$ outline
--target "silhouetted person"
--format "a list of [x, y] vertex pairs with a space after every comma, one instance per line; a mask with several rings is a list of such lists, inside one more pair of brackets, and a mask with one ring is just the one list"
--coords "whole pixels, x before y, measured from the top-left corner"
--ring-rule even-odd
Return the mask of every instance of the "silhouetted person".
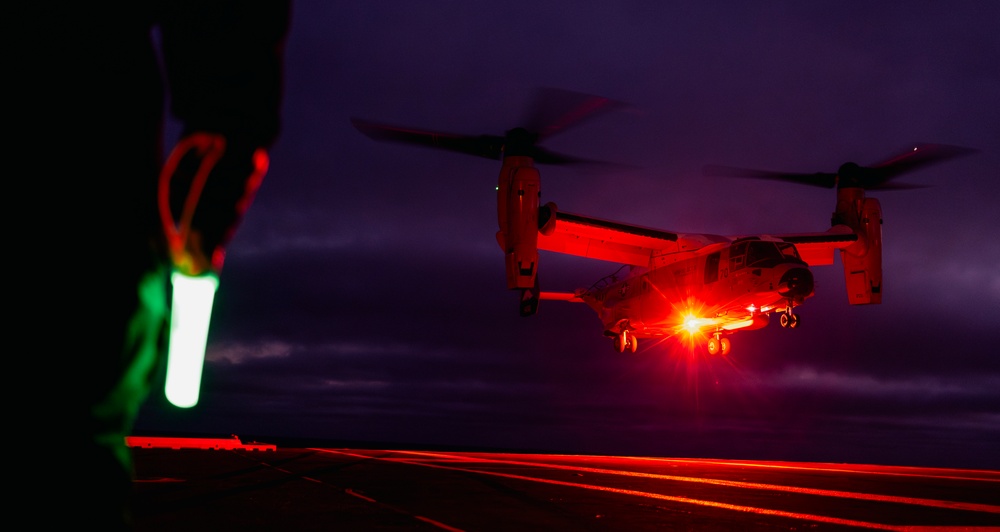
[[[28, 407], [28, 445], [44, 446], [52, 466], [34, 479], [48, 503], [32, 514], [33, 525], [62, 521], [97, 531], [131, 527], [129, 500], [133, 472], [131, 452], [124, 444], [165, 356], [171, 264], [184, 257], [192, 271], [221, 267], [224, 249], [266, 170], [266, 154], [279, 133], [284, 45], [290, 18], [290, 1], [200, 0], [78, 2], [33, 6], [25, 38], [12, 54], [25, 61], [23, 75], [15, 76], [13, 86], [25, 88], [9, 105], [14, 111], [34, 113], [17, 135], [23, 149], [12, 150], [25, 168], [12, 177], [6, 203], [21, 210], [9, 244], [8, 271], [19, 270], [24, 280], [18, 290], [32, 290], [15, 310], [26, 327], [18, 358], [30, 360], [27, 372], [10, 372], [8, 378], [28, 391], [15, 408]], [[169, 110], [183, 126], [183, 139], [215, 139], [213, 153], [224, 155], [213, 167], [185, 240], [183, 257], [169, 252], [157, 206], [157, 181], [165, 158], [164, 117], [169, 94]], [[176, 207], [185, 186], [183, 173], [201, 154], [186, 158], [171, 186], [170, 204]]]

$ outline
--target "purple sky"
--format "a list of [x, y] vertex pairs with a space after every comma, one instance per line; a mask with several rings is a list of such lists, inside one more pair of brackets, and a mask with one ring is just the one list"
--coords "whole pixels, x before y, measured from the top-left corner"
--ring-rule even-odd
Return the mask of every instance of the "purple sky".
[[[188, 411], [168, 406], [159, 385], [139, 417], [137, 431], [318, 439], [613, 454], [886, 463], [1000, 468], [1000, 212], [1000, 3], [991, 1], [921, 2], [539, 2], [397, 1], [338, 3], [297, 1], [288, 45], [284, 128], [257, 199], [231, 245], [216, 302], [200, 404]], [[495, 242], [497, 161], [372, 140], [352, 128], [349, 117], [456, 133], [499, 135], [520, 122], [538, 87], [554, 87], [608, 97], [629, 105], [556, 136], [544, 145], [560, 153], [636, 165], [635, 171], [589, 172], [542, 166], [542, 198], [567, 211], [674, 231], [734, 234], [826, 230], [836, 192], [778, 182], [702, 177], [702, 165], [717, 164], [796, 172], [833, 172], [842, 162], [876, 163], [920, 141], [979, 148], [979, 153], [908, 174], [899, 180], [932, 188], [878, 193], [884, 217], [884, 304], [849, 307], [840, 263], [814, 268], [818, 293], [798, 310], [803, 325], [737, 333], [729, 358], [690, 357], [674, 344], [643, 345], [634, 356], [615, 353], [594, 312], [582, 305], [544, 300], [536, 317], [518, 317], [516, 293], [505, 290], [502, 252]], [[618, 265], [541, 252], [542, 289], [572, 291], [616, 270]]]

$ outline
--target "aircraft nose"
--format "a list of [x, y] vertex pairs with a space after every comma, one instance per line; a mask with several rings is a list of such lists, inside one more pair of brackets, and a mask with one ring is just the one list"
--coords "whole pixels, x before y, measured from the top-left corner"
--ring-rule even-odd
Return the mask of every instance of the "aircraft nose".
[[779, 285], [779, 294], [784, 297], [805, 297], [811, 294], [814, 288], [814, 280], [811, 271], [805, 268], [792, 268], [782, 275]]

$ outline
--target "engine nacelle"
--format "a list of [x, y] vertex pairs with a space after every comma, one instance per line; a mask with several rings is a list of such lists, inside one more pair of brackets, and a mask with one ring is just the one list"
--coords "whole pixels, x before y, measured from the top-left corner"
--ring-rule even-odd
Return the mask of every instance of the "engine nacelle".
[[540, 199], [540, 176], [530, 157], [516, 156], [505, 157], [500, 175], [497, 192], [499, 230], [497, 234], [497, 240], [505, 255], [506, 276], [508, 289], [534, 289], [536, 285], [538, 258], [537, 242], [539, 229], [538, 220], [538, 211]]
[[882, 297], [882, 215], [880, 205], [877, 199], [863, 197], [862, 189], [843, 189], [838, 192], [838, 208], [834, 216], [834, 222], [849, 225], [858, 236], [858, 241], [840, 252], [844, 270], [846, 287], [849, 303], [853, 305], [870, 304], [880, 304]]

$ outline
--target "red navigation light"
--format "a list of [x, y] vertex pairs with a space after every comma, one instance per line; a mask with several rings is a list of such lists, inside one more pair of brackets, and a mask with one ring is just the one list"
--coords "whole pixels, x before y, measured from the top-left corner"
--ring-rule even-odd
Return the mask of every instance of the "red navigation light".
[[697, 333], [700, 329], [699, 318], [693, 314], [689, 312], [684, 318], [683, 325], [683, 329], [687, 331], [689, 335]]
[[677, 324], [674, 328], [675, 334], [678, 334], [678, 339], [692, 354], [705, 340], [705, 335], [702, 331], [707, 327], [714, 325], [714, 320], [703, 316], [703, 309], [701, 305], [689, 300], [685, 306], [676, 309], [675, 318]]

